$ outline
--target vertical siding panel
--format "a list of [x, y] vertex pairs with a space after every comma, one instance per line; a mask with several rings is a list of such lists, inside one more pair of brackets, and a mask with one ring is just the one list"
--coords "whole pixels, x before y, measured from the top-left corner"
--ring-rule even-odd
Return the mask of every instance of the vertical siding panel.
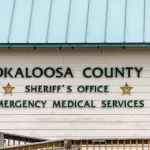
[[146, 0], [144, 0], [144, 7], [143, 20], [143, 42], [145, 42], [145, 24], [146, 12]]
[[28, 29], [27, 40], [27, 44], [29, 41], [30, 32], [31, 28], [31, 25], [33, 13], [34, 1], [35, 0], [32, 0], [31, 10], [30, 15], [30, 17]]
[[15, 140], [13, 140], [13, 145], [15, 145]]
[[136, 140], [136, 150], [138, 150], [138, 140]]
[[150, 150], [150, 140], [148, 140], [148, 150]]
[[119, 140], [117, 140], [117, 150], [119, 150]]
[[101, 143], [99, 143], [99, 150], [101, 150]]
[[72, 0], [70, 0], [69, 3], [68, 17], [66, 31], [66, 38], [65, 36], [66, 40], [65, 38], [67, 44], [68, 41], [68, 32], [70, 31], [68, 31], [70, 23], [70, 19], [71, 7]]
[[53, 143], [53, 150], [55, 150], [55, 143]]
[[142, 140], [142, 150], [144, 150], [144, 140]]
[[80, 142], [80, 150], [82, 150], [82, 139]]
[[105, 30], [104, 39], [106, 44], [107, 40], [106, 42], [107, 37], [107, 25], [108, 21], [107, 23], [108, 15], [108, 6], [109, 0], [107, 0], [106, 6], [106, 10], [105, 23]]
[[125, 141], [124, 139], [123, 144], [123, 150], [125, 150], [126, 147], [124, 146], [126, 146]]
[[86, 150], [88, 150], [88, 139], [86, 142]]
[[59, 142], [59, 150], [61, 150], [61, 142]]
[[111, 140], [111, 150], [113, 150], [113, 140]]
[[13, 9], [11, 15], [12, 13], [10, 23], [8, 37], [8, 41], [7, 39], [8, 43], [9, 43], [11, 31], [12, 30], [12, 26], [14, 15], [15, 8], [16, 4], [16, 0], [14, 0], [13, 5]]
[[47, 142], [47, 150], [49, 149], [49, 144]]
[[76, 150], [76, 141], [74, 141], [74, 150]]
[[132, 150], [132, 140], [130, 140], [130, 150]]
[[105, 150], [107, 150], [107, 141], [105, 141]]
[[93, 150], [95, 150], [95, 143], [93, 141]]
[[8, 146], [10, 146], [10, 139], [8, 139]]
[[53, 0], [51, 0], [51, 3], [49, 9], [49, 13], [47, 26], [46, 39], [46, 43], [48, 43], [49, 31], [51, 18], [52, 6]]

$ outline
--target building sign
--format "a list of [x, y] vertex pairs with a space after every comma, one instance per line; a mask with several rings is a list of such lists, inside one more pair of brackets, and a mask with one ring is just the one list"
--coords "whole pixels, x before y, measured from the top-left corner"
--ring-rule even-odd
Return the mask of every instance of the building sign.
[[[139, 100], [130, 98], [126, 99], [125, 100], [123, 96], [126, 95], [130, 96], [134, 87], [128, 83], [127, 84], [126, 79], [134, 77], [137, 78], [141, 78], [144, 68], [139, 66], [137, 67], [130, 66], [122, 67], [103, 67], [99, 66], [93, 67], [86, 67], [80, 70], [81, 77], [90, 80], [93, 78], [98, 80], [99, 84], [81, 84], [74, 86], [70, 84], [66, 83], [67, 79], [74, 80], [76, 77], [72, 68], [70, 67], [53, 67], [49, 66], [44, 68], [39, 66], [31, 68], [25, 67], [4, 67], [0, 67], [0, 78], [7, 80], [7, 84], [1, 87], [3, 90], [5, 96], [10, 95], [15, 96], [15, 92], [16, 88], [10, 81], [10, 79], [30, 79], [28, 80], [46, 78], [48, 82], [48, 84], [41, 83], [40, 85], [31, 84], [27, 84], [22, 87], [22, 92], [28, 95], [33, 93], [44, 94], [49, 94], [50, 97], [54, 92], [55, 94], [64, 93], [68, 94], [68, 99], [55, 100], [57, 99], [52, 100], [52, 103], [48, 103], [48, 101], [43, 99], [38, 100], [34, 100], [30, 99], [24, 100], [23, 98], [16, 100], [7, 99], [3, 100], [0, 100], [0, 107], [3, 108], [44, 108], [48, 107], [53, 108], [83, 108], [81, 109], [88, 108], [94, 108], [98, 107], [105, 108], [130, 108], [143, 107], [145, 106], [143, 98]], [[110, 91], [114, 90], [107, 84], [109, 83], [103, 84], [100, 82], [102, 78], [105, 79], [122, 78], [125, 82], [121, 87], [118, 87], [118, 91], [120, 90], [122, 97], [122, 99], [105, 99], [101, 99], [101, 95], [103, 94], [108, 95]], [[72, 93], [84, 94], [88, 94], [90, 93], [95, 94], [99, 94], [100, 102], [95, 102], [92, 98], [91, 100], [87, 99], [82, 100], [77, 99], [71, 96]], [[64, 84], [50, 84], [52, 79], [58, 80], [62, 79], [64, 80]]]

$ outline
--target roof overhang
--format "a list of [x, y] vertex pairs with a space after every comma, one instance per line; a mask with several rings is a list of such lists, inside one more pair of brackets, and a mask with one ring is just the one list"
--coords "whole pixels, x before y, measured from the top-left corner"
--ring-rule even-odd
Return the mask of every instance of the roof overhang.
[[150, 43], [0, 43], [0, 47], [9, 47], [7, 48], [12, 47], [95, 47], [99, 48], [108, 47], [124, 47], [122, 48], [129, 47], [150, 47]]

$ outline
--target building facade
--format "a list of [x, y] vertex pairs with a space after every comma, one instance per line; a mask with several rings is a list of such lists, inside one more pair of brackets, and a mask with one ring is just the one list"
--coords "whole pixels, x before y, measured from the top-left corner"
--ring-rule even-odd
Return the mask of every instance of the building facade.
[[149, 45], [150, 39], [149, 34], [150, 30], [149, 9], [150, 0], [66, 0], [4, 0], [0, 2], [0, 98], [0, 131], [5, 132], [50, 140], [67, 139], [84, 139], [88, 138], [99, 139], [108, 138], [115, 139], [121, 138], [148, 139], [150, 132], [150, 121], [149, 117], [150, 113], [150, 56]]

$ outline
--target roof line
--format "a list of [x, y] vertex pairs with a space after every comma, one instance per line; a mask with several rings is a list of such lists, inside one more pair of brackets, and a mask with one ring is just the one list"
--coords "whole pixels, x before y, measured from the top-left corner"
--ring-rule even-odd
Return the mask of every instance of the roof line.
[[150, 42], [145, 43], [141, 42], [143, 43], [0, 43], [0, 47], [97, 47], [101, 48], [106, 47], [121, 47], [125, 48], [126, 47], [150, 47]]

